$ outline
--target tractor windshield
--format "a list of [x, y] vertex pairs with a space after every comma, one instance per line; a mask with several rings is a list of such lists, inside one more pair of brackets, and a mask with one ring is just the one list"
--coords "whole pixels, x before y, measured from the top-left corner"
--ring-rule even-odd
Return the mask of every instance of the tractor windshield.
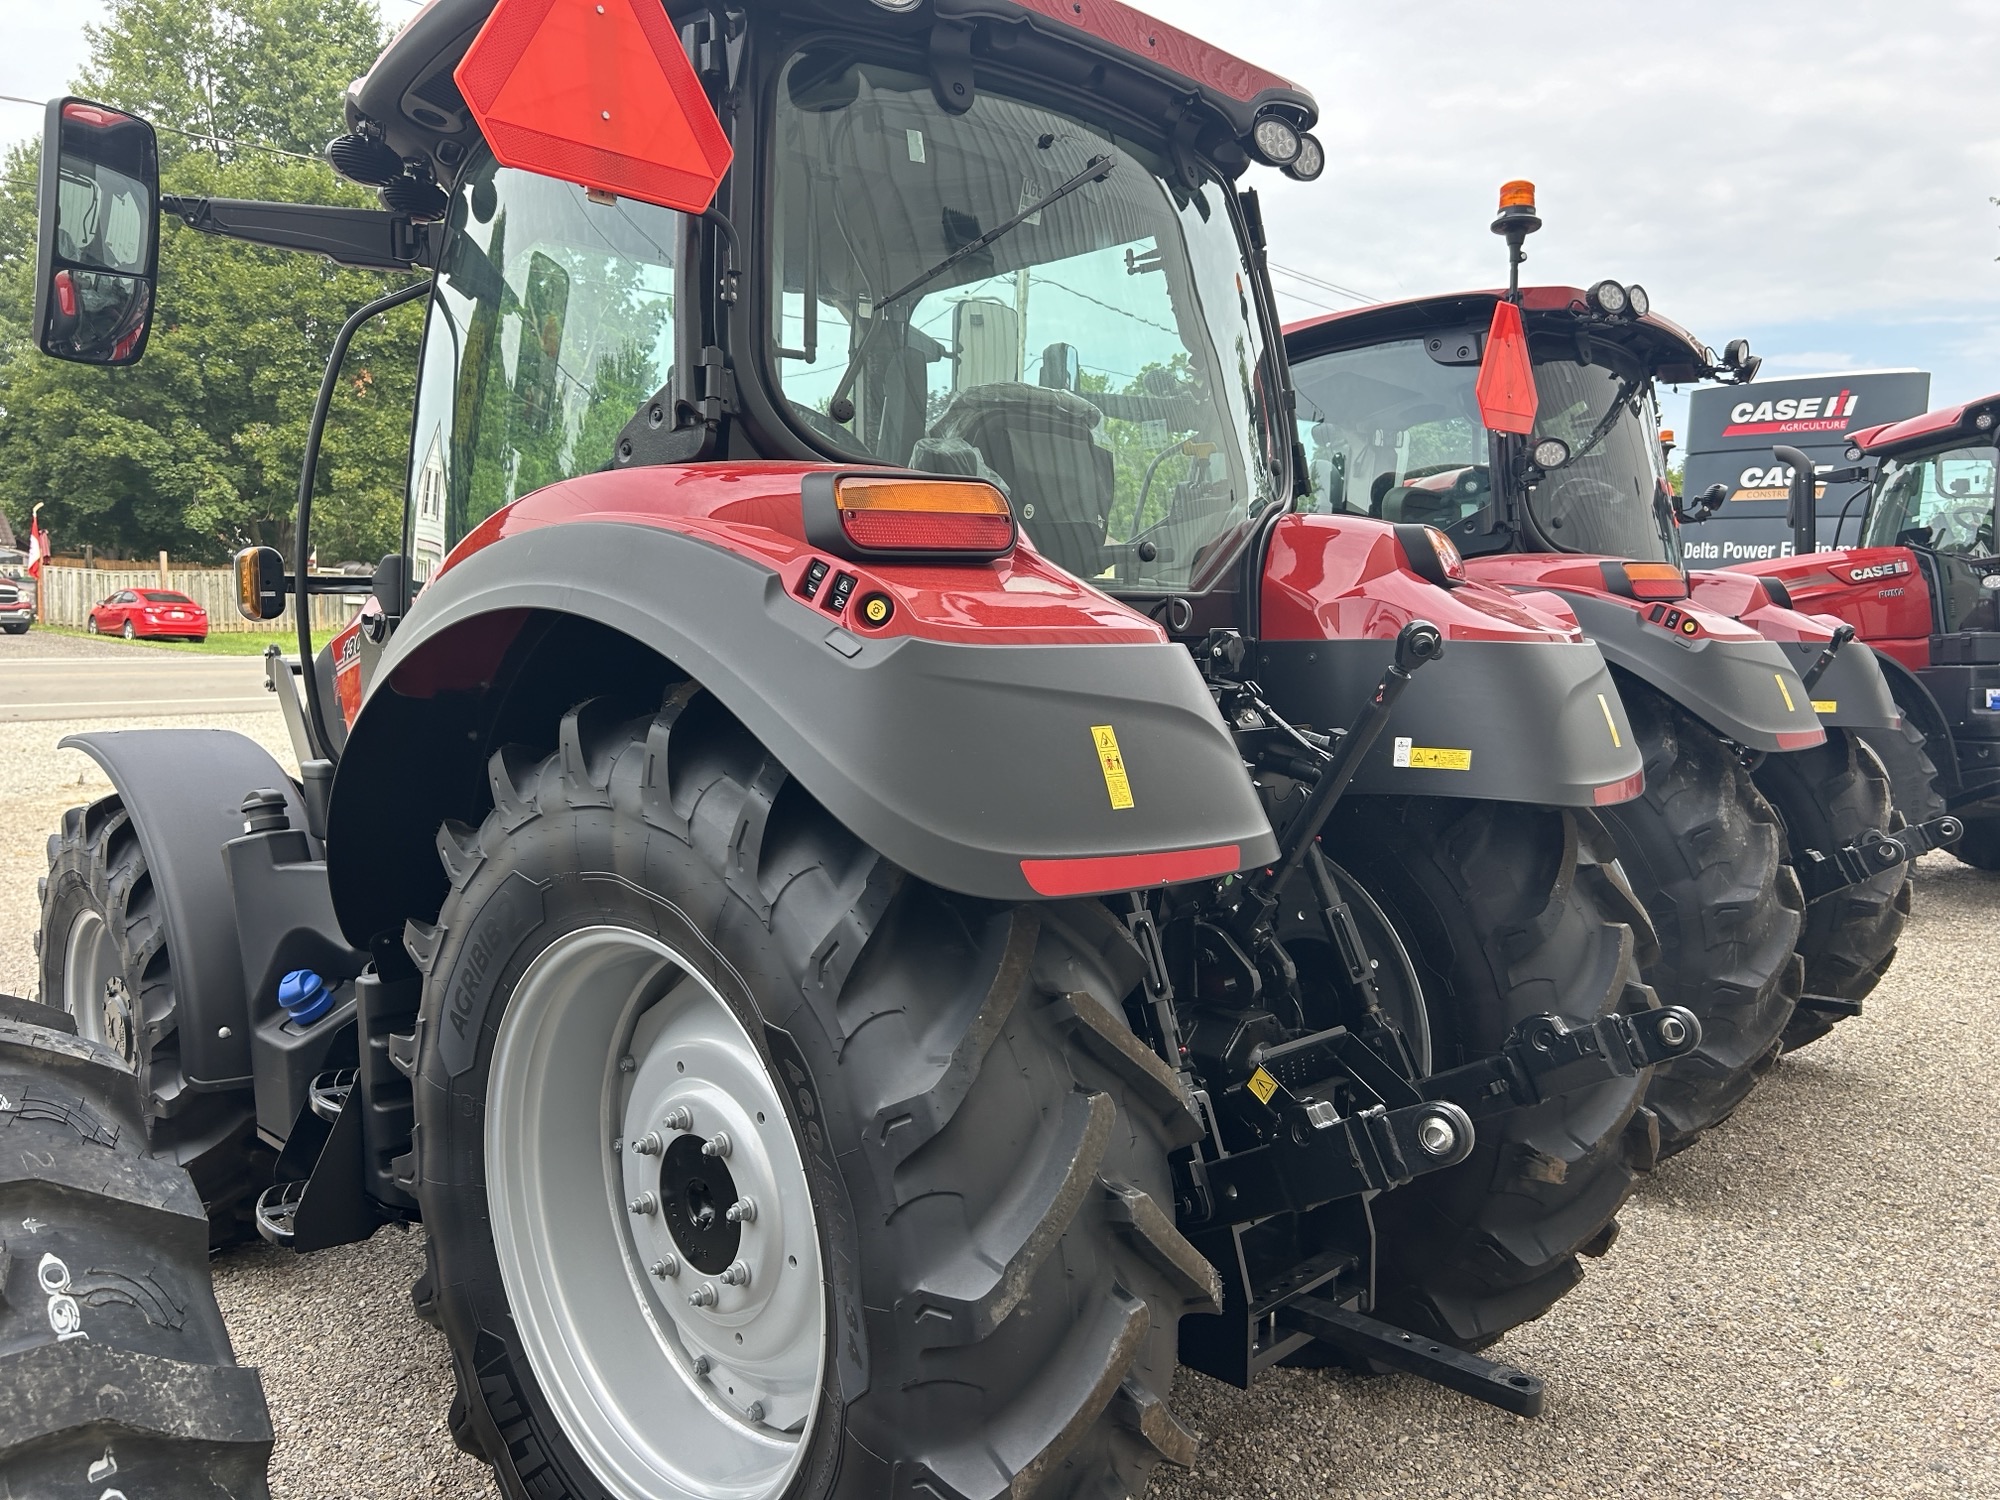
[[1284, 449], [1271, 428], [1270, 373], [1262, 324], [1224, 181], [1186, 181], [1154, 150], [1057, 109], [981, 88], [969, 109], [951, 114], [938, 105], [929, 74], [808, 50], [788, 63], [777, 95], [770, 332], [779, 387], [794, 425], [825, 452], [944, 473], [985, 476], [1004, 488], [1035, 547], [1072, 573], [1136, 592], [1206, 589], [1223, 573], [1260, 511], [1278, 499]]
[[1943, 451], [1886, 460], [1877, 481], [1864, 544], [1871, 546], [1901, 546], [1905, 537], [1936, 550], [1985, 557], [1995, 553], [1996, 450], [1992, 445], [1954, 447]]
[[[1410, 338], [1310, 357], [1295, 364], [1300, 436], [1308, 454], [1316, 507], [1445, 528], [1463, 552], [1491, 551], [1495, 534], [1489, 434], [1481, 423], [1476, 396], [1477, 365], [1435, 358], [1427, 345], [1454, 341]], [[1567, 551], [1680, 562], [1680, 548], [1671, 520], [1650, 383], [1642, 375], [1597, 363], [1579, 364], [1568, 347], [1559, 355], [1536, 344], [1538, 411], [1534, 439], [1558, 438], [1569, 447], [1569, 461], [1545, 473], [1526, 490], [1525, 501], [1535, 530], [1545, 544]]]

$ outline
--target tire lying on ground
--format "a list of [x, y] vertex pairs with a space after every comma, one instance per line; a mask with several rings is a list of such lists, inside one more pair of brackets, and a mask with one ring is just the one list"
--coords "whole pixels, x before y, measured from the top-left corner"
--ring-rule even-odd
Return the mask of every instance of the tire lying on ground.
[[36, 936], [42, 1002], [70, 1013], [81, 1036], [112, 1048], [136, 1071], [146, 1103], [152, 1148], [187, 1168], [211, 1217], [211, 1243], [218, 1247], [252, 1238], [254, 1197], [270, 1182], [273, 1157], [255, 1139], [253, 1098], [247, 1089], [201, 1090], [189, 1088], [180, 1063], [180, 1007], [163, 903], [128, 810], [116, 794], [64, 812], [60, 831], [48, 839], [49, 872], [41, 887], [42, 920]]
[[[1616, 870], [1610, 837], [1591, 814], [1514, 804], [1426, 798], [1355, 798], [1340, 808], [1325, 842], [1392, 925], [1417, 984], [1431, 1070], [1447, 1069], [1494, 1054], [1517, 1021], [1545, 1012], [1579, 1024], [1657, 1004], [1639, 975], [1654, 943], [1645, 913]], [[1648, 1078], [1619, 1079], [1480, 1123], [1469, 1160], [1383, 1195], [1372, 1204], [1378, 1230], [1376, 1315], [1403, 1327], [1468, 1347], [1481, 1346], [1544, 1312], [1581, 1279], [1580, 1255], [1602, 1254], [1617, 1233], [1616, 1213], [1657, 1152], [1657, 1125], [1641, 1105]], [[1384, 1010], [1413, 1009], [1387, 993]], [[1307, 972], [1311, 951], [1290, 943]]]
[[0, 996], [0, 1494], [96, 1500], [111, 1494], [193, 1500], [264, 1496], [272, 1433], [258, 1373], [237, 1365], [213, 1294], [208, 1264], [206, 1215], [185, 1171], [146, 1152], [137, 1081], [107, 1049], [70, 1034], [64, 1016], [26, 1002]]
[[[1825, 744], [1807, 750], [1765, 757], [1755, 772], [1756, 783], [1779, 815], [1785, 831], [1789, 861], [1796, 862], [1804, 848], [1828, 851], [1849, 845], [1870, 830], [1891, 831], [1904, 823], [1892, 805], [1890, 778], [1872, 748], [1851, 733], [1829, 728]], [[1798, 944], [1805, 994], [1859, 1001], [1873, 990], [1891, 963], [1912, 902], [1909, 864], [1900, 863], [1863, 881], [1817, 900], [1807, 906]], [[1785, 1050], [1795, 1050], [1826, 1035], [1840, 1017], [1800, 1005], [1781, 1033]]]
[[457, 1433], [492, 1462], [506, 1495], [638, 1493], [874, 1497], [892, 1493], [1076, 1497], [1140, 1493], [1159, 1458], [1191, 1462], [1195, 1442], [1167, 1411], [1181, 1310], [1215, 1304], [1215, 1273], [1174, 1227], [1168, 1153], [1199, 1130], [1164, 1066], [1131, 1034], [1119, 1006], [1141, 969], [1125, 931], [1095, 902], [1008, 906], [953, 897], [904, 875], [832, 820], [711, 696], [683, 684], [654, 712], [593, 700], [550, 727], [554, 754], [508, 746], [489, 763], [492, 809], [476, 827], [446, 822], [437, 841], [451, 884], [436, 926], [411, 923], [405, 942], [426, 977], [416, 1068], [416, 1185], [429, 1237], [435, 1310], [454, 1352]]
[[1659, 693], [1621, 674], [1619, 683], [1646, 771], [1641, 797], [1602, 809], [1624, 873], [1651, 918], [1659, 940], [1659, 957], [1644, 970], [1661, 1003], [1690, 1008], [1703, 1025], [1697, 1049], [1656, 1069], [1646, 1103], [1659, 1116], [1663, 1156], [1684, 1149], [1735, 1109], [1773, 1060], [1802, 989], [1803, 965], [1795, 951], [1804, 918], [1804, 900], [1797, 878], [1785, 861], [1784, 828], [1736, 753], [1714, 730]]

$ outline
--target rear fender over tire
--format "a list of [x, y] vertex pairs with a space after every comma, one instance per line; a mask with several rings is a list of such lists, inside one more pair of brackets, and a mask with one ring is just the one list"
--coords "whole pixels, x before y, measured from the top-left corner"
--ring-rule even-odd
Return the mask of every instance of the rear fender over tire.
[[[477, 822], [445, 822], [437, 843], [450, 888], [437, 924], [410, 923], [408, 946], [427, 977], [418, 1043], [416, 1156], [439, 1320], [451, 1341], [460, 1390], [453, 1427], [486, 1452], [507, 1495], [604, 1494], [604, 1445], [560, 1360], [538, 1353], [548, 1313], [509, 1245], [518, 1233], [510, 1123], [536, 1094], [514, 1058], [578, 938], [658, 946], [685, 977], [631, 1001], [629, 1033], [607, 1021], [601, 1075], [636, 1099], [657, 1075], [680, 1087], [655, 1041], [681, 1022], [650, 1018], [668, 1004], [722, 1017], [749, 1076], [781, 1080], [782, 1120], [747, 1120], [727, 1159], [748, 1178], [789, 1139], [803, 1164], [826, 1290], [822, 1376], [790, 1469], [764, 1488], [798, 1497], [912, 1494], [1092, 1496], [1140, 1492], [1159, 1458], [1192, 1461], [1194, 1441], [1167, 1412], [1180, 1312], [1214, 1299], [1214, 1276], [1173, 1227], [1168, 1155], [1187, 1124], [1095, 1029], [1124, 1025], [1119, 1008], [1141, 967], [1124, 929], [1097, 903], [1010, 906], [949, 895], [904, 873], [844, 828], [708, 692], [682, 683], [656, 712], [595, 700], [563, 714], [549, 754], [503, 746], [488, 766], [491, 807]], [[711, 1404], [677, 1428], [679, 1463], [692, 1475], [703, 1445], [736, 1442], [735, 1390], [728, 1343], [698, 1370], [689, 1354], [711, 1335], [683, 1294], [701, 1277], [687, 1261], [602, 1280], [633, 1301], [616, 1339], [645, 1369], [635, 1395], [609, 1377], [614, 1405], [704, 1388]], [[655, 1222], [619, 1195], [567, 1219], [565, 1262], [608, 1253]], [[606, 1175], [641, 1171], [658, 1156], [666, 1226], [679, 1222], [665, 1175], [679, 1125], [661, 1124], [664, 1145], [591, 1144]], [[729, 1287], [786, 1289], [784, 1256], [764, 1260], [748, 1228], [732, 1250], [753, 1274]], [[595, 1313], [575, 1297], [571, 1348], [594, 1356]], [[734, 1093], [690, 1106], [724, 1118]], [[716, 1064], [676, 1051], [690, 1077]]]
[[171, 1497], [263, 1497], [272, 1433], [258, 1374], [236, 1364], [210, 1282], [205, 1214], [186, 1173], [147, 1151], [138, 1081], [108, 1049], [65, 1032], [63, 1015], [10, 1000], [0, 1007], [0, 1294], [0, 1485], [8, 1494], [98, 1500], [109, 1493]]
[[[1103, 630], [1105, 640], [970, 645], [892, 630], [864, 641], [811, 602], [790, 596], [771, 567], [694, 537], [652, 527], [584, 520], [501, 540], [466, 557], [432, 582], [383, 655], [341, 761], [329, 838], [334, 905], [357, 948], [443, 895], [411, 877], [428, 857], [426, 830], [448, 816], [468, 820], [487, 756], [509, 738], [497, 728], [517, 693], [560, 684], [577, 700], [624, 686], [592, 657], [601, 651], [629, 661], [642, 652], [709, 689], [822, 805], [899, 866], [940, 887], [995, 900], [1035, 898], [1022, 862], [1217, 848], [1238, 870], [1276, 856], [1271, 830], [1190, 654], [1163, 639], [1134, 639], [1143, 622]], [[1106, 724], [1116, 732], [1131, 784], [1132, 806], [1113, 805], [1092, 731]], [[393, 786], [428, 756], [413, 788]]]

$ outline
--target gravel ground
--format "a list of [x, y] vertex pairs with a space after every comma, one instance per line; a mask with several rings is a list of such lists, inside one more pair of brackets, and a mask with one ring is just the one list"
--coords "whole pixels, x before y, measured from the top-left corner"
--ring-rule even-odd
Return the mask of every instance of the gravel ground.
[[[1255, 1497], [1742, 1497], [1781, 1499], [2000, 1495], [2000, 1129], [1991, 1106], [1999, 1011], [1990, 952], [2000, 881], [1933, 854], [1920, 866], [1917, 911], [1896, 967], [1869, 1003], [1869, 1015], [1780, 1066], [1730, 1123], [1649, 1179], [1626, 1210], [1620, 1242], [1549, 1316], [1507, 1338], [1499, 1352], [1549, 1379], [1549, 1413], [1530, 1423], [1412, 1380], [1283, 1370], [1245, 1394], [1183, 1372], [1175, 1407], [1207, 1441], [1193, 1473], [1164, 1472], [1149, 1493], [1158, 1500]], [[218, 1260], [217, 1289], [241, 1358], [262, 1368], [280, 1438], [272, 1476], [277, 1500], [324, 1496], [492, 1495], [487, 1470], [452, 1447], [443, 1419], [451, 1390], [442, 1338], [409, 1314], [406, 1289], [421, 1267], [421, 1233], [387, 1228], [364, 1244], [302, 1258], [259, 1246]], [[31, 993], [35, 894], [46, 836], [63, 806], [101, 794], [104, 779], [78, 752], [51, 749], [73, 725], [0, 725], [0, 990]], [[229, 719], [287, 759], [277, 717]]]

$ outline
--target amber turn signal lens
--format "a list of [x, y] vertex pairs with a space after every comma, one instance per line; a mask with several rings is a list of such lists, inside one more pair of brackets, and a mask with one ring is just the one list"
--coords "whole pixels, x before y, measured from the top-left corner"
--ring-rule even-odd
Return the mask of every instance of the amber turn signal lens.
[[881, 476], [855, 476], [838, 479], [833, 494], [845, 534], [861, 547], [885, 551], [999, 553], [1013, 544], [1014, 523], [1008, 500], [997, 487], [981, 480], [936, 480]]
[[1685, 575], [1675, 565], [1668, 563], [1629, 562], [1621, 564], [1606, 564], [1607, 575], [1616, 570], [1616, 578], [1607, 578], [1614, 590], [1639, 599], [1678, 599], [1687, 597], [1688, 590]]

